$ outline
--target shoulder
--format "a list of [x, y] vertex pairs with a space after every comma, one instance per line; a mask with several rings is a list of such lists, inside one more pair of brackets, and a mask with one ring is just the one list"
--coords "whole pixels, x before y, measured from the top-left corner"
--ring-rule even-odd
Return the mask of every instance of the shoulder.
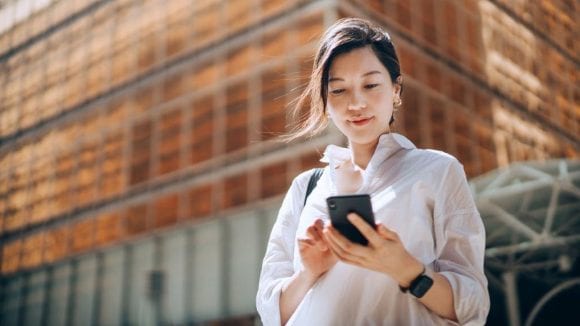
[[430, 184], [434, 189], [438, 189], [444, 183], [448, 185], [463, 182], [466, 178], [463, 165], [452, 155], [439, 150], [429, 149], [414, 149], [409, 151], [401, 163], [404, 168], [416, 178], [420, 179], [424, 183]]
[[309, 181], [310, 177], [311, 177], [315, 170], [315, 168], [314, 168], [312, 169], [311, 169], [303, 171], [299, 174], [293, 179], [293, 184], [295, 184], [300, 186], [304, 185], [305, 187]]
[[295, 177], [292, 182], [291, 188], [294, 192], [303, 194], [305, 193], [308, 186], [309, 181], [315, 170], [315, 168], [314, 168], [302, 172]]
[[418, 164], [423, 165], [428, 169], [435, 169], [439, 170], [444, 169], [461, 167], [462, 169], [462, 164], [452, 155], [448, 153], [438, 150], [432, 149], [415, 149], [409, 152], [409, 159]]

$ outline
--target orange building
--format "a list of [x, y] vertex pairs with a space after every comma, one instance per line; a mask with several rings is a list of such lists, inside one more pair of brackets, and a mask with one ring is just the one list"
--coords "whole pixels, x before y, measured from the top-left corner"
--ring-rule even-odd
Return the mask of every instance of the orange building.
[[580, 88], [578, 84], [578, 4], [573, 1], [443, 0], [380, 1], [376, 0], [117, 0], [8, 0], [0, 2], [0, 221], [1, 324], [34, 324], [42, 321], [55, 325], [235, 322], [250, 324], [255, 317], [254, 299], [260, 265], [267, 238], [283, 194], [296, 174], [317, 165], [325, 144], [345, 141], [332, 129], [317, 137], [288, 145], [275, 140], [293, 121], [285, 108], [307, 81], [316, 44], [322, 31], [342, 16], [366, 17], [386, 27], [399, 50], [404, 78], [404, 97], [395, 128], [421, 147], [441, 149], [459, 158], [470, 178], [517, 161], [559, 158], [577, 159], [580, 149]]

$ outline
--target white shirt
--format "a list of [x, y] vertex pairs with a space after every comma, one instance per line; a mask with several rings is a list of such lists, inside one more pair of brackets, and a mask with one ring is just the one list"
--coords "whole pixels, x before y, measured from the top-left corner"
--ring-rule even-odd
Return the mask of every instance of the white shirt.
[[[483, 268], [485, 243], [485, 230], [469, 189], [462, 166], [454, 157], [439, 151], [418, 149], [406, 138], [398, 134], [390, 133], [381, 136], [376, 150], [362, 176], [362, 184], [356, 193], [369, 193], [376, 219], [398, 234], [407, 251], [429, 268], [446, 277], [452, 288], [454, 305], [459, 324], [484, 325], [489, 309], [489, 296]], [[288, 321], [287, 325], [436, 325], [455, 324], [431, 312], [413, 296], [400, 291], [397, 282], [387, 275], [339, 262], [323, 275], [309, 291]], [[329, 165], [303, 207], [305, 194], [311, 171], [304, 172], [295, 178], [283, 202], [271, 234], [262, 267], [257, 298], [257, 308], [264, 325], [280, 325], [279, 299], [282, 288], [302, 266], [296, 239], [306, 237], [305, 230], [317, 217], [329, 224], [325, 198], [337, 194], [335, 166], [350, 156], [350, 149], [329, 145], [323, 159]]]

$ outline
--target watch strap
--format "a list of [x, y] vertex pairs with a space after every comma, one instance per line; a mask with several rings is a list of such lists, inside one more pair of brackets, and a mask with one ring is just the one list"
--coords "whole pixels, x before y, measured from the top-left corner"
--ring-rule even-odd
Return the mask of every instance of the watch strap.
[[411, 282], [409, 286], [410, 287], [404, 287], [400, 285], [399, 284], [400, 291], [404, 293], [408, 292], [410, 288], [413, 283], [414, 282], [420, 277], [426, 273], [426, 268], [423, 264], [423, 269], [421, 273], [414, 279]]
[[420, 298], [424, 296], [432, 286], [434, 281], [428, 274], [425, 266], [423, 266], [423, 270], [410, 284], [408, 288], [403, 287], [399, 285], [400, 290], [405, 293], [407, 292], [411, 293], [414, 297]]

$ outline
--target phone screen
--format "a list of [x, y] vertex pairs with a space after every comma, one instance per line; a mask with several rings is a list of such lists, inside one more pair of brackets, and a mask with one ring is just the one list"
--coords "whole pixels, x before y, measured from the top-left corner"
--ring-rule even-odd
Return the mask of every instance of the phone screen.
[[357, 228], [348, 221], [347, 216], [348, 213], [354, 212], [361, 216], [369, 225], [375, 228], [374, 216], [369, 195], [365, 194], [361, 195], [352, 195], [334, 196], [326, 198], [328, 210], [332, 224], [337, 230], [352, 242], [358, 243], [366, 246], [368, 244], [368, 240], [359, 232]]

